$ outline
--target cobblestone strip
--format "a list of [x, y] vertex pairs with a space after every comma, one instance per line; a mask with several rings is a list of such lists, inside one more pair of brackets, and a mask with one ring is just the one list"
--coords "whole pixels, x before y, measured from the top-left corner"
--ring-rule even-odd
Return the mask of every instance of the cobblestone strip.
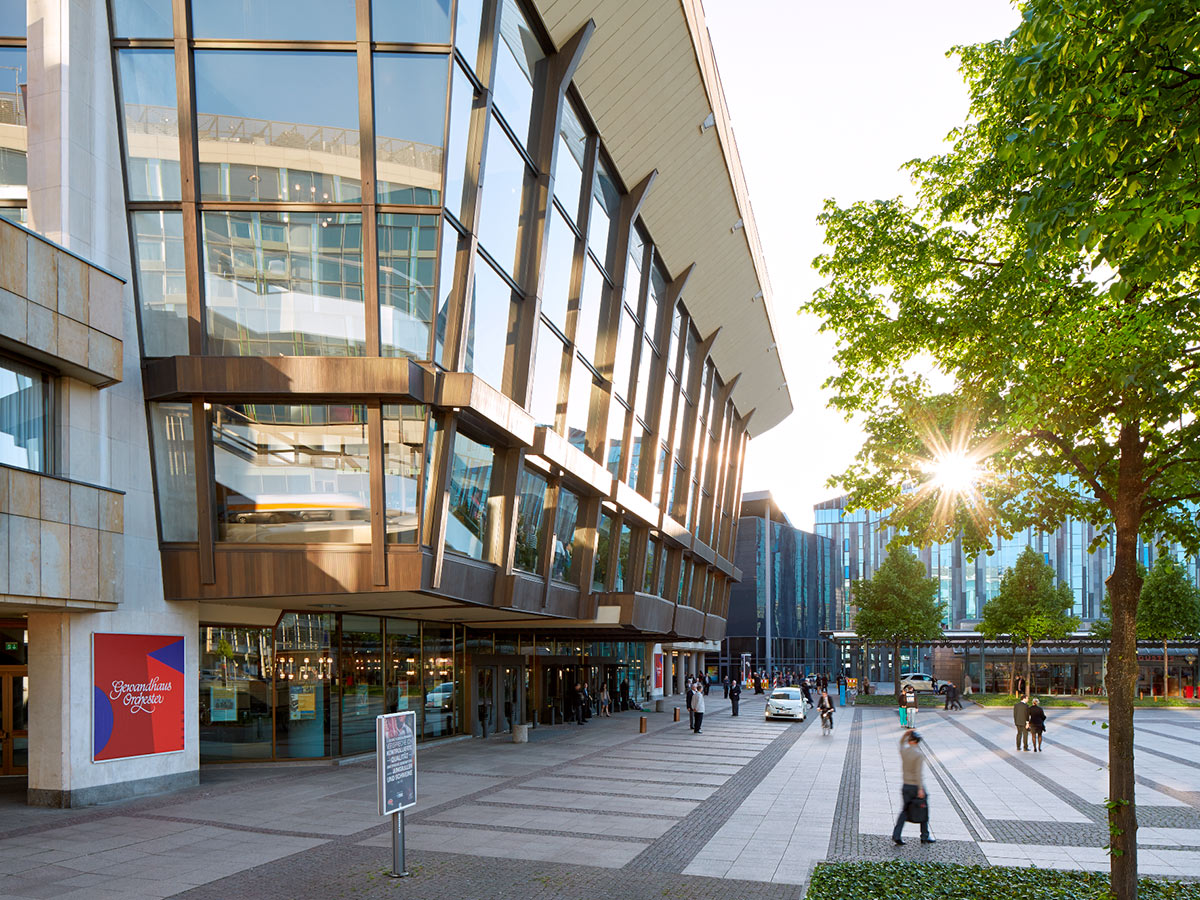
[[807, 729], [813, 720], [808, 718], [801, 724], [791, 726], [738, 772], [734, 774], [709, 797], [626, 865], [627, 869], [681, 873]]
[[[1181, 757], [1162, 751], [1135, 744], [1135, 752], [1148, 754], [1162, 758], [1177, 764], [1200, 769], [1200, 764], [1193, 759]], [[1082, 726], [1060, 721], [1056, 723], [1056, 727], [1064, 727], [1073, 729], [1097, 737], [1095, 730]], [[1149, 730], [1140, 728], [1136, 730]]]
[[976, 841], [993, 841], [994, 839], [981, 813], [943, 765], [927, 740], [920, 745], [929, 763], [930, 771], [941, 786], [946, 796]]
[[1177, 741], [1189, 743], [1196, 745], [1200, 745], [1200, 739], [1182, 737], [1172, 734], [1160, 731], [1137, 724], [1135, 727], [1137, 732], [1142, 732], [1172, 739]]
[[856, 708], [851, 722], [848, 742], [827, 854], [828, 858], [852, 859], [858, 857], [859, 841], [859, 810], [862, 734], [862, 709]]

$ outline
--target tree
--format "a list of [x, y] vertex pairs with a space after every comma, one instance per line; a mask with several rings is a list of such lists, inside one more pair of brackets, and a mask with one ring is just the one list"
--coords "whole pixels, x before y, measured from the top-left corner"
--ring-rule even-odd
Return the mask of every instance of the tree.
[[927, 576], [924, 564], [912, 552], [894, 548], [869, 580], [854, 581], [852, 593], [859, 607], [854, 625], [856, 633], [864, 642], [885, 644], [893, 649], [893, 677], [896, 697], [900, 695], [900, 648], [902, 643], [913, 643], [935, 640], [943, 635], [941, 624], [947, 605], [936, 600], [939, 588], [938, 581]]
[[[839, 479], [859, 508], [892, 508], [898, 542], [920, 544], [961, 534], [966, 549], [983, 549], [991, 535], [1033, 526], [1049, 532], [1070, 516], [1090, 523], [1114, 539], [1114, 568], [1106, 583], [1114, 615], [1106, 684], [1109, 696], [1109, 812], [1113, 893], [1121, 900], [1137, 898], [1132, 705], [1137, 676], [1136, 627], [1141, 582], [1136, 561], [1137, 536], [1160, 535], [1194, 553], [1200, 543], [1197, 520], [1186, 508], [1200, 486], [1200, 273], [1200, 46], [1192, 5], [1169, 1], [1025, 0], [1017, 28], [1000, 40], [958, 49], [971, 100], [969, 120], [951, 134], [952, 148], [938, 157], [909, 164], [918, 190], [913, 206], [897, 200], [825, 205], [826, 253], [816, 264], [828, 281], [807, 305], [837, 335], [837, 372], [827, 383], [835, 406], [862, 422], [867, 439], [854, 464]], [[984, 476], [966, 492], [940, 490], [934, 474], [939, 460], [968, 461]]]
[[976, 627], [990, 639], [1005, 635], [1026, 645], [1026, 669], [1025, 692], [1027, 697], [1032, 683], [1031, 653], [1033, 642], [1045, 640], [1061, 640], [1079, 627], [1080, 619], [1070, 614], [1074, 599], [1071, 589], [1066, 583], [1055, 584], [1055, 572], [1032, 547], [1026, 547], [1013, 566], [1003, 574], [998, 595], [985, 603], [982, 620]]
[[1164, 662], [1164, 697], [1169, 693], [1168, 660], [1168, 641], [1191, 638], [1200, 633], [1200, 591], [1188, 581], [1186, 572], [1171, 555], [1163, 553], [1158, 559], [1143, 583], [1138, 612], [1137, 627], [1138, 637], [1144, 640], [1162, 641]]

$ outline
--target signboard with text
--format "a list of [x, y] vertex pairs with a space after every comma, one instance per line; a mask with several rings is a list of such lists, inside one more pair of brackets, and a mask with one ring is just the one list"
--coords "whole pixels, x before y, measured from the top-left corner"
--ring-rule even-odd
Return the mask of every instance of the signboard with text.
[[664, 665], [662, 652], [653, 654], [654, 688], [659, 690], [663, 690]]
[[93, 637], [93, 761], [104, 761], [184, 750], [185, 724], [184, 684], [185, 646], [183, 636], [162, 635], [95, 633]]
[[376, 717], [376, 747], [379, 815], [390, 815], [411, 807], [416, 804], [416, 711], [402, 711]]

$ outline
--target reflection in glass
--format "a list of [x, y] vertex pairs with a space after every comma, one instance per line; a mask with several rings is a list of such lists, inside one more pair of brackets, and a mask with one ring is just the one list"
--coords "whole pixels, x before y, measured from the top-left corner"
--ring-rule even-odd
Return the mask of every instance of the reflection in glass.
[[613, 222], [617, 214], [620, 201], [620, 194], [616, 186], [615, 180], [604, 163], [598, 159], [593, 190], [592, 206], [588, 229], [588, 241], [589, 249], [604, 266], [608, 268], [614, 233]]
[[568, 100], [563, 106], [559, 136], [559, 143], [554, 163], [554, 195], [573, 222], [577, 220], [580, 201], [586, 145], [586, 134], [572, 103]]
[[639, 363], [635, 396], [635, 410], [638, 416], [648, 422], [648, 397], [651, 386], [651, 367], [655, 357], [653, 345], [648, 338], [643, 343]]
[[175, 81], [174, 54], [172, 50], [126, 50], [118, 52], [124, 121], [129, 200], [180, 200], [180, 183], [177, 99]]
[[557, 580], [568, 582], [572, 577], [572, 562], [574, 554], [574, 542], [579, 513], [579, 498], [574, 492], [559, 486], [554, 528], [554, 553], [552, 561], [551, 576]]
[[427, 739], [456, 733], [459, 729], [458, 697], [459, 687], [455, 682], [454, 625], [437, 625], [427, 622], [422, 628], [424, 699], [424, 721], [423, 736]]
[[538, 41], [515, 0], [502, 0], [500, 15], [501, 46], [496, 55], [496, 71], [494, 87], [495, 104], [520, 141], [526, 143], [528, 138], [533, 92], [533, 73], [536, 65], [544, 56]]
[[425, 439], [425, 406], [412, 404], [398, 405], [384, 404], [382, 408], [386, 538], [388, 542], [416, 543], [419, 522], [418, 511], [418, 495], [420, 490]]
[[450, 0], [376, 0], [372, 4], [372, 40], [380, 42], [415, 43], [450, 43]]
[[622, 314], [613, 371], [613, 382], [616, 392], [624, 398], [629, 397], [631, 372], [638, 328], [637, 322], [626, 307]]
[[331, 709], [329, 692], [336, 667], [334, 640], [335, 618], [330, 614], [285, 613], [276, 629], [275, 660], [275, 727], [276, 757], [281, 758], [311, 758], [334, 755], [335, 750], [331, 738], [337, 733], [338, 717], [336, 708]]
[[160, 357], [189, 354], [188, 320], [182, 214], [175, 211], [131, 212], [143, 351], [145, 357]]
[[509, 331], [515, 331], [514, 295], [510, 286], [484, 259], [477, 257], [468, 331], [465, 370], [474, 373], [499, 391], [503, 391], [506, 352], [509, 344], [516, 339]]
[[[357, 70], [355, 53], [287, 51], [236, 51], [196, 50], [194, 58], [201, 200], [328, 202], [351, 202], [361, 200]], [[293, 13], [280, 18], [298, 18]]]
[[[481, 22], [484, 4], [483, 0], [458, 0], [456, 14], [455, 45], [473, 72], [477, 67]], [[481, 81], [487, 84], [489, 72], [478, 73]]]
[[594, 381], [594, 377], [591, 371], [578, 357], [574, 362], [570, 376], [567, 413], [567, 437], [570, 444], [585, 453], [586, 436], [589, 420]]
[[651, 269], [649, 287], [647, 297], [645, 314], [643, 318], [648, 339], [657, 345], [658, 324], [659, 310], [666, 300], [668, 279], [656, 260]]
[[[115, 38], [173, 38], [172, 0], [112, 0], [112, 6]], [[8, 31], [3, 31], [4, 24], [0, 19], [0, 33], [7, 35]]]
[[555, 427], [558, 408], [559, 385], [561, 373], [564, 346], [561, 340], [549, 326], [542, 321], [539, 325], [539, 330], [534, 367], [532, 392], [530, 410], [537, 424]]
[[[27, 150], [28, 142], [27, 113], [23, 88], [27, 83], [26, 58], [27, 52], [24, 47], [0, 47], [0, 199], [27, 201]], [[20, 6], [23, 18], [24, 7]]]
[[469, 133], [470, 115], [475, 96], [473, 86], [456, 61], [453, 67], [447, 146], [445, 155], [446, 161], [444, 204], [449, 212], [461, 220], [461, 210], [464, 174], [466, 165], [466, 149]]
[[220, 405], [214, 404], [211, 411], [217, 525], [219, 541], [303, 543], [333, 542], [370, 543], [370, 498], [367, 414], [365, 406]]
[[444, 355], [444, 347], [450, 309], [450, 295], [454, 288], [454, 275], [457, 258], [457, 251], [460, 238], [459, 232], [447, 220], [443, 223], [440, 257], [438, 289], [440, 296], [435, 327], [435, 336], [434, 361], [444, 366], [448, 366]]
[[598, 531], [597, 547], [595, 556], [592, 580], [592, 592], [604, 592], [608, 581], [609, 558], [612, 547], [613, 525], [612, 517], [605, 513], [601, 515]]
[[283, 41], [320, 40], [354, 41], [355, 37], [355, 0], [203, 0], [192, 4], [193, 38], [202, 39], [278, 40]]
[[651, 538], [647, 543], [646, 564], [641, 591], [648, 593], [655, 593], [655, 568], [659, 552], [660, 546], [659, 542]]
[[375, 748], [375, 718], [385, 712], [382, 621], [377, 617], [342, 614], [341, 619], [341, 754], [346, 755], [369, 752]]
[[[628, 525], [622, 524], [620, 531], [620, 543], [618, 551], [617, 567], [614, 573], [613, 591], [620, 592], [625, 590], [626, 581], [625, 576], [628, 569], [632, 532]], [[631, 584], [630, 589], [634, 589]]]
[[514, 563], [516, 568], [535, 574], [541, 572], [541, 539], [547, 482], [543, 476], [525, 467], [521, 474], [517, 490], [517, 518]]
[[415, 205], [440, 205], [446, 93], [448, 72], [447, 57], [441, 55], [390, 53], [374, 55], [374, 80], [377, 192], [379, 202]]
[[500, 267], [511, 275], [514, 270], [523, 186], [527, 173], [525, 162], [505, 133], [493, 119], [489, 130], [480, 197], [480, 219], [478, 231], [480, 242]]
[[613, 396], [610, 402], [607, 435], [607, 466], [611, 474], [615, 477], [619, 477], [625, 425], [628, 410], [617, 397]]
[[365, 336], [361, 255], [361, 218], [358, 214], [262, 212], [205, 212], [203, 218], [205, 287], [210, 352], [217, 356], [355, 356], [364, 354]]
[[378, 218], [379, 290], [381, 343], [381, 356], [407, 356], [423, 359], [428, 358], [433, 309], [433, 299], [436, 294], [434, 277], [437, 253], [438, 219], [437, 215], [380, 214]]
[[494, 452], [491, 446], [459, 433], [454, 439], [449, 482], [449, 514], [446, 524], [445, 547], [480, 560], [484, 555], [484, 543], [489, 525], [489, 503]]
[[155, 492], [158, 504], [162, 541], [192, 542], [197, 540], [197, 502], [192, 407], [189, 402], [153, 402], [149, 404], [154, 460]]
[[629, 470], [626, 481], [629, 485], [637, 490], [643, 444], [646, 433], [635, 420], [632, 428], [631, 451], [629, 465]]
[[556, 207], [550, 213], [548, 244], [545, 265], [541, 311], [563, 334], [567, 334], [567, 314], [573, 265], [577, 241], [575, 234]]
[[598, 328], [603, 288], [607, 285], [607, 281], [593, 260], [589, 257], [586, 263], [581, 295], [577, 314], [574, 341], [577, 349], [590, 361], [594, 360], [597, 347]]
[[51, 472], [50, 456], [52, 432], [51, 401], [52, 382], [48, 375], [34, 368], [0, 357], [0, 464], [38, 472]]
[[204, 760], [269, 759], [272, 755], [272, 719], [273, 629], [231, 626], [221, 627], [202, 625], [199, 629], [199, 679], [200, 757]]
[[422, 720], [424, 703], [421, 682], [421, 667], [419, 625], [416, 621], [387, 618], [385, 622], [386, 640], [386, 654], [387, 712], [413, 710], [417, 712], [418, 721]]

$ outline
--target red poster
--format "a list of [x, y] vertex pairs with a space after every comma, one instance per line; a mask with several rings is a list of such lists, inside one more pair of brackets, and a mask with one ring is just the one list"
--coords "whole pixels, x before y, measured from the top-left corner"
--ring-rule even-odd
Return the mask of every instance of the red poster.
[[663, 654], [659, 653], [653, 654], [654, 676], [654, 688], [661, 690], [663, 687]]
[[183, 636], [97, 633], [93, 635], [93, 759], [97, 761], [117, 759], [182, 750], [184, 746], [184, 640]]

